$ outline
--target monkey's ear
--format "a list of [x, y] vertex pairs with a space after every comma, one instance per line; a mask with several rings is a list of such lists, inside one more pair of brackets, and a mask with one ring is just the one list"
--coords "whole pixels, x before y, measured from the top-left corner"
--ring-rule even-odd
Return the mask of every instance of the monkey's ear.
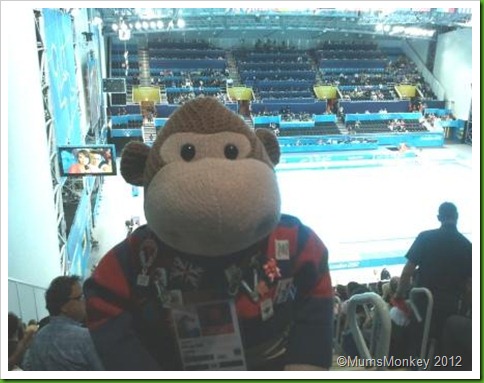
[[278, 164], [280, 159], [280, 149], [278, 141], [276, 135], [272, 131], [268, 129], [261, 128], [255, 130], [256, 136], [260, 139], [264, 146], [266, 151], [268, 154], [270, 159], [274, 166]]
[[131, 141], [124, 148], [121, 157], [120, 169], [122, 177], [130, 184], [138, 186], [143, 186], [144, 182], [143, 175], [148, 155], [150, 151], [150, 147], [143, 143], [138, 141]]

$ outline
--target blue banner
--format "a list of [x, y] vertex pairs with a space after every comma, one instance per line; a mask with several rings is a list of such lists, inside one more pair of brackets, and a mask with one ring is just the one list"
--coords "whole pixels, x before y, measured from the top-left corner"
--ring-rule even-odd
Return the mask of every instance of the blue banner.
[[418, 112], [416, 113], [408, 113], [405, 112], [401, 113], [375, 113], [353, 114], [345, 114], [345, 122], [356, 121], [381, 121], [398, 119], [409, 120], [419, 120], [422, 116], [422, 114]]
[[75, 61], [72, 22], [70, 16], [67, 14], [55, 9], [43, 9], [44, 25], [44, 40], [46, 52], [51, 107], [56, 130], [56, 141], [58, 145], [63, 145], [70, 144], [74, 145], [83, 144], [84, 137], [82, 137], [80, 119], [79, 96], [75, 70], [76, 66]]

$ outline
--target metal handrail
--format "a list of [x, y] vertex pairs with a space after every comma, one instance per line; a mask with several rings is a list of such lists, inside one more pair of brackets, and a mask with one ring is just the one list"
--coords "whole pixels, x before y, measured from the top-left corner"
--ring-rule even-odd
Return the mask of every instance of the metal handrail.
[[[378, 294], [371, 292], [361, 294], [357, 294], [351, 297], [348, 302], [347, 311], [349, 327], [356, 344], [360, 357], [367, 359], [381, 359], [389, 355], [391, 330], [391, 321], [388, 308], [386, 303]], [[373, 338], [371, 343], [374, 344], [373, 351], [375, 355], [371, 355], [363, 336], [362, 332], [357, 323], [356, 308], [360, 305], [367, 305], [372, 304], [374, 308], [373, 325]], [[379, 369], [384, 369], [384, 367], [376, 367]]]
[[422, 320], [422, 316], [417, 307], [415, 303], [416, 296], [421, 295], [425, 295], [427, 299], [427, 306], [424, 325], [424, 328], [420, 353], [420, 358], [422, 359], [426, 358], [427, 350], [427, 346], [429, 338], [431, 321], [432, 317], [433, 303], [433, 296], [429, 289], [422, 287], [415, 287], [410, 290], [409, 297], [409, 302], [412, 309], [416, 318], [420, 323]]
[[27, 285], [25, 286], [31, 287], [37, 289], [44, 290], [44, 292], [47, 288], [48, 287], [44, 287], [40, 286], [25, 282], [19, 280], [14, 278], [8, 277], [8, 280], [18, 284]]
[[37, 304], [36, 295], [36, 291], [40, 291], [45, 293], [47, 289], [44, 287], [21, 281], [17, 279], [8, 277], [8, 281], [13, 283], [13, 288], [15, 289], [16, 301], [19, 311], [15, 313], [21, 317], [22, 317], [23, 309], [23, 303], [22, 305], [23, 300], [20, 294], [19, 289], [19, 285], [27, 286], [28, 290], [28, 293], [33, 295], [33, 307], [35, 314], [35, 318], [30, 319], [36, 319], [38, 322], [41, 318], [40, 311]]

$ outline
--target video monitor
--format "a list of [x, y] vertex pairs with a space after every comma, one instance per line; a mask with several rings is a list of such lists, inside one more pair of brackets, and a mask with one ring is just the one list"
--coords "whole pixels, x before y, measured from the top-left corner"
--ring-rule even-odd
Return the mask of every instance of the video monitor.
[[58, 146], [58, 156], [61, 176], [76, 177], [90, 175], [117, 175], [116, 163], [115, 147], [112, 143], [105, 145], [80, 145]]
[[104, 79], [103, 80], [103, 92], [114, 93], [126, 93], [126, 82], [125, 78], [106, 78]]

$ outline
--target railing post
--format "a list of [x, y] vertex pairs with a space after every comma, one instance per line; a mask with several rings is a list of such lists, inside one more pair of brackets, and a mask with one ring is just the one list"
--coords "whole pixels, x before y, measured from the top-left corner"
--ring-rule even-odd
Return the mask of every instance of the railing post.
[[[352, 296], [348, 302], [347, 311], [350, 330], [355, 341], [360, 357], [367, 359], [381, 359], [388, 355], [390, 346], [391, 324], [388, 307], [384, 301], [378, 294], [371, 292], [365, 293]], [[371, 304], [374, 306], [374, 315], [373, 320], [378, 323], [374, 323], [374, 332], [372, 342], [375, 342], [374, 353], [372, 356], [367, 346], [361, 330], [358, 325], [356, 315], [356, 310], [357, 306]], [[384, 369], [383, 365], [377, 369]]]
[[409, 295], [410, 306], [411, 306], [418, 321], [421, 322], [422, 320], [422, 316], [417, 307], [415, 303], [416, 296], [421, 295], [425, 295], [427, 299], [427, 306], [426, 310], [422, 340], [420, 354], [420, 358], [422, 359], [426, 358], [427, 354], [427, 348], [428, 340], [430, 332], [430, 328], [432, 316], [433, 304], [433, 296], [429, 289], [421, 287], [411, 288]]

